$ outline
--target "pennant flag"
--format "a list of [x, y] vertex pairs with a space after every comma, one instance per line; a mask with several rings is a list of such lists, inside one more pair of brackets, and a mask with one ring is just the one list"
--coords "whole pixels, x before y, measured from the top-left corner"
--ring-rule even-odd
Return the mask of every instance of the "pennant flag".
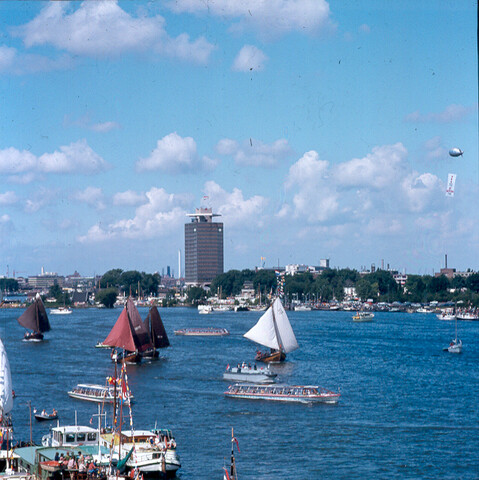
[[239, 444], [237, 439], [235, 438], [237, 437], [233, 437], [233, 440], [236, 444], [238, 451], [239, 453], [240, 451]]
[[224, 480], [230, 480], [230, 475], [229, 477], [228, 471], [224, 466], [223, 468], [225, 473], [224, 476]]
[[93, 422], [93, 417], [91, 417], [90, 420], [90, 424], [94, 423]]
[[448, 179], [447, 183], [446, 196], [451, 197], [455, 196], [454, 195], [455, 184], [456, 178], [456, 174], [450, 174], [452, 173], [448, 174]]

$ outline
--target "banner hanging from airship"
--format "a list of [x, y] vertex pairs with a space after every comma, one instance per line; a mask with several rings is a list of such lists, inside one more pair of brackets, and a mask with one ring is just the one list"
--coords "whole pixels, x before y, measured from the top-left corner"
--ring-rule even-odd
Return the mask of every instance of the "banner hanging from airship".
[[456, 174], [454, 174], [450, 173], [449, 175], [448, 173], [448, 179], [447, 183], [446, 196], [451, 197], [455, 196], [454, 195], [455, 186], [456, 178]]

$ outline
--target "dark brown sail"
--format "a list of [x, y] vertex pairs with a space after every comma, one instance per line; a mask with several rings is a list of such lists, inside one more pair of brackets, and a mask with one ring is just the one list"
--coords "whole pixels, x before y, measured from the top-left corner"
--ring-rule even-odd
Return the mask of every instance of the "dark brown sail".
[[162, 322], [161, 317], [158, 310], [156, 306], [153, 306], [150, 310], [145, 320], [145, 326], [150, 335], [150, 339], [153, 344], [154, 348], [164, 348], [169, 346], [170, 344], [166, 331]]
[[37, 294], [34, 301], [26, 310], [17, 320], [22, 326], [35, 332], [43, 333], [51, 330], [47, 314], [41, 298], [39, 294]]
[[142, 352], [153, 347], [150, 342], [148, 333], [132, 300], [129, 298], [126, 305], [106, 339], [103, 342], [104, 345], [108, 345], [112, 347], [122, 348], [131, 352], [137, 351]]

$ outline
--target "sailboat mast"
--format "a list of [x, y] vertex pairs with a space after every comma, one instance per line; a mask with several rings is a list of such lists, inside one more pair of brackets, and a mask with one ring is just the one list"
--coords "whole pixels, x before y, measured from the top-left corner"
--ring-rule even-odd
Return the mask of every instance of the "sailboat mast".
[[235, 467], [234, 448], [234, 431], [232, 427], [232, 431], [231, 450], [231, 455], [230, 474], [230, 480], [234, 480], [236, 479], [235, 472]]

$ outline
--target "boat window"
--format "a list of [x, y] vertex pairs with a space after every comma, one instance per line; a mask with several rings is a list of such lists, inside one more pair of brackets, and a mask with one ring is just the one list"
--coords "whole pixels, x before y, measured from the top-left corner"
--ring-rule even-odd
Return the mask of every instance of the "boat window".
[[80, 442], [84, 442], [86, 437], [86, 434], [84, 433], [78, 433], [77, 436], [77, 441]]
[[74, 443], [75, 441], [75, 434], [73, 433], [66, 433], [65, 438], [65, 442], [68, 443]]
[[88, 441], [96, 441], [97, 436], [96, 432], [91, 432], [93, 433], [88, 433]]

